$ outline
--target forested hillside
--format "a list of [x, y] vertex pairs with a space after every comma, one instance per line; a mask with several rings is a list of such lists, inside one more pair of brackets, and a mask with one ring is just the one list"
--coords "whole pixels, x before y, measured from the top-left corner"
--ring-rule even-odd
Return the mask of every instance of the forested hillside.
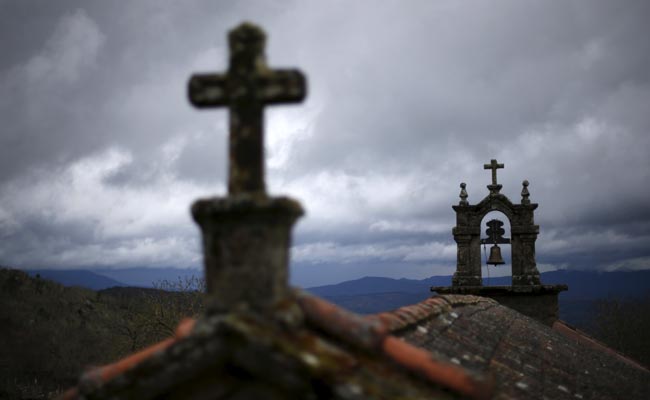
[[[79, 287], [66, 287], [40, 277], [31, 277], [22, 271], [0, 268], [0, 370], [0, 399], [35, 398], [46, 398], [73, 384], [84, 368], [111, 362], [172, 334], [175, 326], [183, 316], [190, 316], [198, 312], [202, 304], [200, 295], [194, 290], [168, 292], [158, 289], [124, 288], [109, 289], [97, 292]], [[162, 282], [162, 288], [178, 289], [181, 282]]]

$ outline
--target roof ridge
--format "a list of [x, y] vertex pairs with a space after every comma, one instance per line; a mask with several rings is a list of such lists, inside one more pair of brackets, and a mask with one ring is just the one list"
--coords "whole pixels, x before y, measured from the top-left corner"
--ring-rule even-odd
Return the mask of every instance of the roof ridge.
[[[154, 355], [163, 351], [185, 337], [189, 336], [195, 326], [196, 320], [192, 318], [185, 318], [178, 325], [173, 336], [149, 346], [139, 351], [129, 355], [113, 363], [101, 366], [91, 368], [83, 373], [79, 381], [79, 386], [96, 387], [100, 386], [116, 377], [137, 366]], [[60, 400], [68, 400], [77, 399], [79, 395], [79, 387], [74, 387], [62, 393], [57, 399]]]
[[390, 332], [400, 331], [423, 321], [447, 312], [451, 311], [452, 305], [440, 296], [435, 296], [415, 304], [404, 306], [392, 311], [388, 311], [364, 317], [368, 320], [377, 320]]
[[615, 357], [621, 361], [635, 368], [650, 372], [650, 370], [644, 365], [615, 349], [609, 346], [581, 330], [561, 320], [556, 320], [552, 326], [552, 329], [566, 337], [584, 344], [599, 351], [607, 353]]
[[296, 300], [303, 311], [307, 322], [330, 335], [348, 344], [376, 354], [378, 352], [396, 364], [428, 381], [453, 390], [462, 395], [475, 399], [484, 399], [491, 398], [494, 388], [494, 378], [490, 375], [478, 375], [458, 366], [437, 358], [425, 350], [410, 344], [390, 334], [392, 324], [402, 324], [417, 320], [422, 315], [430, 315], [441, 308], [453, 308], [444, 300], [437, 296], [414, 305], [400, 308], [400, 317], [391, 318], [389, 312], [383, 319], [379, 316], [370, 316], [364, 317], [346, 310], [321, 298], [300, 290], [296, 290]]
[[369, 320], [377, 320], [390, 332], [396, 332], [437, 316], [450, 311], [457, 306], [472, 305], [482, 302], [495, 302], [494, 300], [477, 296], [467, 295], [435, 295], [418, 303], [401, 307], [396, 310], [378, 313], [364, 317]]

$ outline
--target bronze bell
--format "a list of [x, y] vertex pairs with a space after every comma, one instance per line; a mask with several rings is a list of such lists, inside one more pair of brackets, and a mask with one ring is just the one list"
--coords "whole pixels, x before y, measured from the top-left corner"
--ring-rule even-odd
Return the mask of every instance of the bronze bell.
[[496, 244], [491, 247], [489, 259], [488, 258], [487, 264], [492, 265], [500, 265], [505, 264], [505, 262], [502, 257], [501, 254], [500, 247]]

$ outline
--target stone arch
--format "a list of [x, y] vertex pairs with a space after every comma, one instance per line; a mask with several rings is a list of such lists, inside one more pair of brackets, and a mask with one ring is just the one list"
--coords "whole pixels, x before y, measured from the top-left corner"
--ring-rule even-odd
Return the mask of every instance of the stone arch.
[[[509, 243], [498, 243], [501, 250], [501, 255], [506, 264], [496, 267], [492, 267], [495, 269], [490, 269], [486, 262], [490, 255], [492, 244], [481, 244], [481, 254], [482, 252], [481, 264], [482, 278], [488, 277], [495, 278], [492, 272], [496, 272], [499, 276], [503, 275], [511, 277], [512, 273], [512, 245], [510, 241]], [[481, 228], [481, 234], [480, 241], [488, 237], [487, 232], [488, 227], [487, 223], [494, 218], [504, 223], [503, 228], [505, 232], [503, 237], [509, 239], [511, 236], [511, 228], [510, 219], [502, 212], [498, 210], [490, 210], [480, 220], [479, 224]], [[483, 279], [484, 284], [491, 285], [493, 281]]]
[[498, 211], [504, 214], [508, 219], [511, 223], [515, 215], [514, 206], [510, 200], [506, 196], [502, 195], [495, 196], [487, 196], [484, 200], [480, 202], [477, 206], [476, 216], [481, 220], [490, 212], [494, 211]]

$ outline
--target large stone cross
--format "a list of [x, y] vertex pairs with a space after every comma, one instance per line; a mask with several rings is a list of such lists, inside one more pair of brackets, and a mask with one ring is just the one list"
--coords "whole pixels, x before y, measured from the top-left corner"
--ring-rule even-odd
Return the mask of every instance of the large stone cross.
[[497, 184], [497, 169], [503, 169], [505, 164], [499, 163], [498, 164], [496, 159], [492, 159], [490, 164], [484, 164], [484, 169], [491, 169], [492, 171], [492, 185], [496, 186]]
[[225, 106], [229, 108], [229, 124], [230, 128], [229, 141], [229, 175], [228, 190], [230, 195], [245, 193], [265, 194], [264, 167], [263, 113], [265, 105], [271, 104], [301, 102], [306, 94], [306, 85], [304, 76], [300, 71], [292, 69], [282, 69], [272, 70], [266, 65], [264, 52], [265, 42], [265, 34], [261, 29], [251, 23], [244, 23], [229, 32], [230, 61], [227, 73], [195, 74], [190, 78], [188, 92], [190, 102], [197, 107], [202, 108]]

